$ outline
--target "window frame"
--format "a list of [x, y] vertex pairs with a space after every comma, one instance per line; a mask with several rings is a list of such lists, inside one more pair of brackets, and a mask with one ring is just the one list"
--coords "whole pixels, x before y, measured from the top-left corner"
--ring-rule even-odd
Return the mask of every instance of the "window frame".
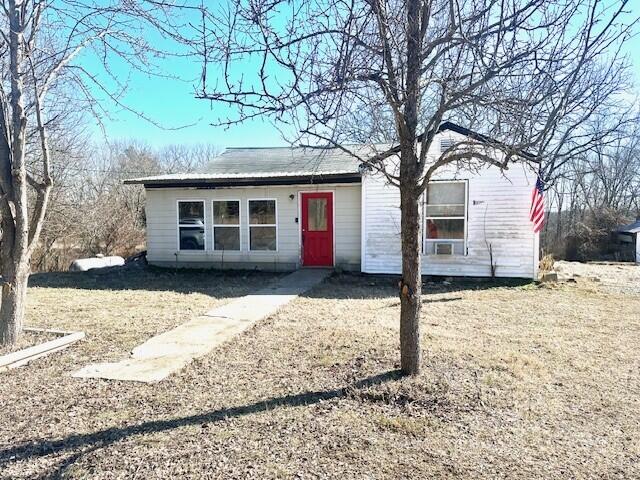
[[[242, 202], [240, 199], [232, 198], [211, 199], [211, 214], [212, 222], [211, 226], [212, 232], [212, 241], [211, 250], [217, 252], [242, 252], [242, 211]], [[238, 202], [238, 225], [228, 224], [215, 224], [215, 210], [213, 206], [214, 202]], [[215, 249], [215, 227], [220, 227], [237, 228], [239, 237], [239, 245], [238, 249]]]
[[[277, 253], [279, 250], [279, 238], [278, 215], [278, 203], [276, 198], [248, 198], [246, 203], [247, 209], [247, 248], [249, 252], [266, 253]], [[276, 246], [275, 250], [256, 250], [251, 248], [251, 227], [275, 227], [276, 239]], [[274, 212], [275, 220], [275, 224], [251, 224], [250, 203], [254, 201], [273, 201], [275, 210]]]
[[[176, 233], [177, 249], [178, 252], [195, 253], [207, 251], [208, 245], [207, 239], [208, 235], [206, 217], [206, 201], [203, 199], [193, 199], [183, 198], [176, 200], [176, 221], [177, 229]], [[193, 250], [180, 248], [180, 227], [194, 227], [194, 225], [180, 224], [180, 203], [188, 203], [202, 203], [203, 207], [203, 216], [204, 242], [204, 247], [202, 250], [198, 249]]]
[[[422, 249], [423, 254], [431, 257], [440, 258], [459, 257], [468, 255], [468, 249], [467, 245], [468, 239], [468, 219], [469, 195], [468, 180], [433, 180], [428, 184], [423, 197], [422, 208], [423, 206], [422, 231], [422, 238], [423, 242]], [[428, 189], [431, 184], [464, 184], [464, 214], [461, 216], [443, 216], [435, 217], [427, 215], [428, 203]], [[462, 219], [464, 223], [464, 228], [463, 239], [431, 239], [427, 238], [427, 221], [431, 219], [442, 220], [458, 220]], [[432, 253], [428, 253], [427, 245], [431, 243], [447, 243], [452, 245], [461, 241], [463, 245], [463, 254], [456, 254], [452, 246], [452, 254], [442, 254]], [[442, 204], [439, 206], [459, 206], [462, 204]]]

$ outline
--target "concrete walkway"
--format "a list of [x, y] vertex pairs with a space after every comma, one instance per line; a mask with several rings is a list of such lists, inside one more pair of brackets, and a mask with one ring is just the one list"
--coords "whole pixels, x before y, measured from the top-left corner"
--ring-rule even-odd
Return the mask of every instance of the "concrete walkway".
[[130, 358], [116, 363], [91, 364], [73, 373], [71, 376], [85, 378], [100, 378], [127, 381], [152, 382], [160, 381], [172, 373], [182, 368], [196, 358], [206, 355], [219, 345], [252, 326], [255, 322], [272, 314], [299, 295], [313, 288], [330, 275], [331, 271], [327, 269], [302, 269], [280, 279], [271, 286], [252, 294], [240, 298], [220, 307], [208, 311], [205, 315], [197, 317], [173, 329], [152, 338], [132, 350]]

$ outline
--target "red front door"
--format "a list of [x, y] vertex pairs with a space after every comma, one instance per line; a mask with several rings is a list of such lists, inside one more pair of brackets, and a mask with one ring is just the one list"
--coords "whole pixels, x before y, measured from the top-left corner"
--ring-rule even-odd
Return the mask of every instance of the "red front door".
[[323, 193], [301, 193], [302, 213], [302, 257], [304, 266], [333, 266], [333, 195], [329, 192]]

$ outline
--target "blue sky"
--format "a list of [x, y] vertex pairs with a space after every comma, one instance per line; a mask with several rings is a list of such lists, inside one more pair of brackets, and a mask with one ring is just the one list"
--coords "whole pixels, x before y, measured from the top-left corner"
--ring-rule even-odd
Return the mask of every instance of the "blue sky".
[[[195, 98], [195, 87], [200, 74], [201, 65], [197, 58], [187, 59], [168, 58], [159, 64], [161, 71], [176, 75], [180, 78], [167, 78], [160, 76], [151, 76], [136, 72], [122, 65], [117, 65], [116, 70], [123, 78], [128, 77], [128, 87], [121, 101], [127, 108], [119, 108], [106, 98], [102, 98], [102, 103], [110, 112], [109, 118], [100, 119], [108, 140], [129, 139], [141, 140], [153, 146], [177, 144], [209, 143], [221, 147], [244, 146], [275, 146], [284, 144], [281, 136], [268, 121], [255, 120], [227, 128], [211, 126], [220, 116], [225, 117], [226, 107], [221, 104]], [[91, 121], [97, 140], [104, 138], [98, 121], [92, 118]], [[84, 59], [84, 63], [92, 64], [91, 59]]]
[[[180, 79], [172, 78], [149, 77], [140, 73], [133, 73], [123, 66], [117, 71], [124, 77], [129, 76], [129, 87], [123, 100], [128, 107], [143, 114], [163, 127], [155, 125], [131, 112], [111, 106], [111, 118], [102, 121], [108, 140], [126, 139], [133, 138], [157, 147], [169, 144], [209, 143], [221, 147], [246, 146], [276, 146], [285, 144], [279, 132], [266, 120], [254, 120], [225, 128], [212, 126], [211, 123], [221, 116], [225, 116], [225, 109], [223, 105], [195, 98], [194, 88], [200, 73], [200, 64], [196, 58], [189, 59], [165, 59], [159, 66], [164, 71], [176, 75]], [[634, 60], [633, 69], [637, 84], [640, 85], [640, 40], [637, 35], [626, 45], [630, 58]], [[95, 121], [95, 141], [104, 139]]]

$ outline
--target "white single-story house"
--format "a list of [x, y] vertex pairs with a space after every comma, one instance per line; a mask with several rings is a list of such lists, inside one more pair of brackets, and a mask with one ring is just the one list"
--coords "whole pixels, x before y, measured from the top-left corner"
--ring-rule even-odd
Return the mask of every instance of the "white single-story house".
[[[128, 180], [128, 184], [143, 184], [146, 190], [147, 259], [150, 264], [175, 267], [253, 269], [289, 271], [304, 267], [332, 267], [367, 273], [398, 274], [401, 270], [399, 190], [388, 183], [384, 176], [364, 168], [356, 158], [338, 149], [283, 148], [230, 148], [212, 162], [205, 173], [152, 176]], [[537, 278], [539, 241], [529, 220], [531, 193], [537, 176], [528, 165], [517, 163], [504, 172], [493, 165], [467, 171], [450, 168], [439, 171], [428, 187], [423, 199], [423, 274], [428, 275], [483, 277], [491, 275], [491, 257], [498, 277]], [[467, 131], [448, 122], [443, 125], [433, 144], [432, 149], [447, 148], [452, 140]]]

